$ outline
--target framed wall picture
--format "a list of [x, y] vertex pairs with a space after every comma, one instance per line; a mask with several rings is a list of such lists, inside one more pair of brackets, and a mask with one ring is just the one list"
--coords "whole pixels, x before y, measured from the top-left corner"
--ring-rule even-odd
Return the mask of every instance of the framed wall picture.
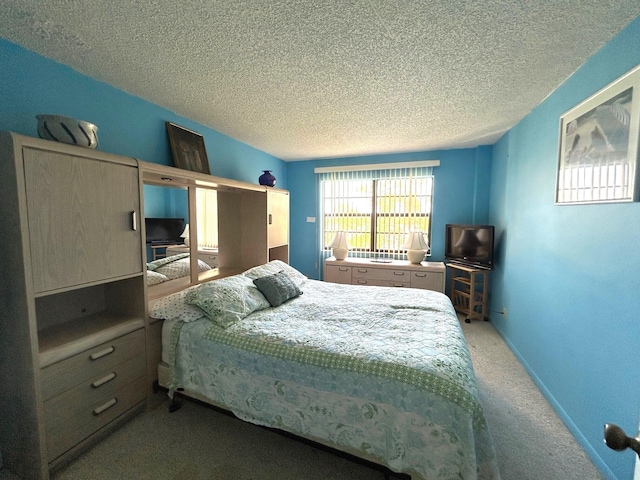
[[640, 65], [598, 92], [560, 117], [560, 130], [559, 157], [556, 184], [556, 204], [629, 202], [638, 201], [638, 163], [640, 124]]
[[210, 169], [203, 136], [198, 133], [170, 122], [166, 122], [167, 130], [175, 166], [182, 169], [208, 174], [210, 174]]

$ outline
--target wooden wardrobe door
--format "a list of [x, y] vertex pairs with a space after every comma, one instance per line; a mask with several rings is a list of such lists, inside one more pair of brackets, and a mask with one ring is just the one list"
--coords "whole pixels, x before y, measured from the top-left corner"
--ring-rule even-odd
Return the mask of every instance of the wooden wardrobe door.
[[23, 152], [27, 206], [29, 214], [28, 224], [35, 292], [43, 292], [142, 272], [142, 263], [138, 169], [129, 165], [91, 159], [53, 152], [25, 148]]

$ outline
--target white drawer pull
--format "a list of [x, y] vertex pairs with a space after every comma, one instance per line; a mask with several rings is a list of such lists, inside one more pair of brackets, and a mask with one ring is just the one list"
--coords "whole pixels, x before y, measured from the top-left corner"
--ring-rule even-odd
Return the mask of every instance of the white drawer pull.
[[113, 397], [115, 398], [113, 398], [102, 405], [93, 410], [93, 415], [97, 416], [117, 404], [117, 398]]
[[402, 276], [406, 273], [404, 272], [394, 271], [393, 273], [395, 274], [393, 275]]
[[365, 280], [358, 280], [358, 283], [361, 284], [367, 284], [367, 281]]
[[339, 267], [339, 269], [338, 267], [339, 271], [347, 271], [350, 269], [347, 267]]
[[90, 355], [90, 359], [92, 360], [96, 360], [112, 353], [115, 351], [115, 346], [110, 346], [112, 347], [105, 348], [105, 349]]
[[427, 275], [428, 274], [416, 272], [415, 275], [417, 277], [426, 277]]
[[368, 270], [366, 269], [362, 269], [358, 268], [358, 272], [361, 273], [367, 273]]
[[92, 388], [97, 388], [112, 380], [116, 378], [116, 374], [117, 373], [113, 372], [102, 378], [91, 383]]
[[405, 286], [401, 283], [396, 283], [392, 286], [397, 287], [402, 287]]

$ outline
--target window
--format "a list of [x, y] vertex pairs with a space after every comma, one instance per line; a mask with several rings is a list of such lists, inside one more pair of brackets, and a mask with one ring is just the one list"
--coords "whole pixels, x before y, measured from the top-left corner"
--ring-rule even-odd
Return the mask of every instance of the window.
[[321, 219], [321, 250], [330, 250], [329, 246], [338, 231], [347, 231], [350, 252], [361, 252], [365, 254], [379, 254], [391, 257], [403, 255], [405, 251], [403, 247], [410, 232], [420, 231], [430, 236], [433, 188], [434, 180], [430, 166], [424, 166], [424, 162], [413, 162], [415, 166], [399, 168], [391, 163], [392, 168], [369, 170], [381, 166], [369, 165], [367, 170], [322, 172], [323, 168], [315, 170], [320, 173]]
[[197, 233], [198, 247], [218, 248], [218, 218], [217, 195], [217, 190], [202, 188], [196, 188]]

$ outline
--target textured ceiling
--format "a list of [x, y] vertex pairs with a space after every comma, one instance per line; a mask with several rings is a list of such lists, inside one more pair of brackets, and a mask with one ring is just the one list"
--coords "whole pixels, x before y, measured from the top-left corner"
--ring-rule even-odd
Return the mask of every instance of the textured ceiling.
[[264, 0], [141, 0], [0, 0], [0, 36], [120, 89], [154, 103], [285, 160], [467, 147], [492, 143], [528, 113], [640, 12], [639, 0], [494, 0], [488, 1], [428, 0]]

